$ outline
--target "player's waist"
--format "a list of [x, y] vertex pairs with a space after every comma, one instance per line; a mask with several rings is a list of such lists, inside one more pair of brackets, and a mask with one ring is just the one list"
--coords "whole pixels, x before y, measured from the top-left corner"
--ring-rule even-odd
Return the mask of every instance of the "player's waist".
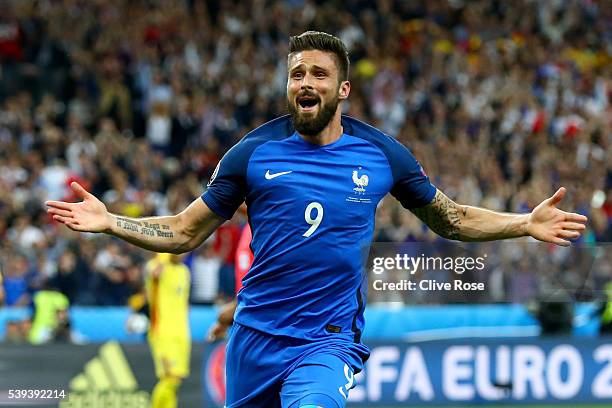
[[236, 315], [235, 322], [241, 325], [264, 333], [270, 336], [291, 338], [306, 341], [318, 341], [334, 339], [339, 341], [343, 341], [353, 343], [356, 339], [355, 332], [347, 329], [343, 330], [340, 327], [338, 333], [330, 332], [323, 326], [319, 325], [315, 325], [311, 327], [304, 327], [298, 328], [290, 326], [282, 326], [266, 324], [246, 316], [242, 316]]
[[323, 311], [318, 311], [297, 312], [291, 308], [282, 309], [263, 306], [256, 307], [250, 306], [239, 308], [235, 316], [235, 321], [242, 325], [274, 335], [311, 340], [334, 337], [352, 340], [363, 331], [360, 325], [362, 312], [356, 308], [339, 313], [328, 314]]

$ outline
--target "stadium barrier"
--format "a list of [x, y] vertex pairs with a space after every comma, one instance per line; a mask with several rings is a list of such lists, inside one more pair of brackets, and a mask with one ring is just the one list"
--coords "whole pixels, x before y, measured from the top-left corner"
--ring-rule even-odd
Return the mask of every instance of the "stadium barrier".
[[[150, 408], [150, 393], [156, 382], [154, 367], [149, 348], [146, 343], [128, 344], [109, 341], [109, 342], [80, 345], [56, 343], [36, 346], [27, 344], [5, 344], [0, 347], [0, 406], [35, 406], [39, 408], [53, 407], [66, 408]], [[191, 407], [203, 407], [199, 370], [205, 348], [202, 343], [193, 343], [190, 363], [192, 374], [183, 383], [179, 391], [180, 406]], [[37, 398], [11, 398], [11, 389], [14, 396], [19, 391], [47, 390], [51, 392]], [[52, 398], [60, 394], [66, 395], [64, 399]]]
[[[612, 403], [612, 345], [609, 339], [587, 338], [577, 342], [574, 337], [521, 339], [513, 338], [432, 341], [420, 343], [394, 342], [370, 342], [371, 355], [363, 372], [356, 376], [356, 386], [349, 393], [349, 406], [356, 407], [454, 405], [470, 406], [493, 405], [519, 405], [559, 403], [578, 408], [583, 403]], [[206, 348], [202, 370], [205, 406], [222, 407], [225, 394], [223, 379], [225, 355], [225, 343]]]
[[[589, 403], [612, 404], [612, 339], [558, 337], [521, 339], [513, 338], [432, 341], [415, 343], [401, 342], [368, 342], [371, 354], [364, 371], [356, 376], [356, 386], [349, 394], [350, 407], [454, 405], [519, 405], [559, 403], [574, 407]], [[64, 391], [68, 398], [61, 402], [60, 408], [93, 407], [147, 407], [155, 381], [152, 361], [147, 344], [120, 344], [114, 341], [87, 345], [51, 344], [43, 346], [19, 345], [4, 345], [0, 350], [0, 404], [11, 404], [9, 390], [45, 390]], [[184, 406], [222, 407], [225, 394], [225, 343], [211, 344], [197, 342], [192, 346], [191, 375], [182, 385], [179, 398]], [[57, 406], [57, 402], [37, 400], [36, 406]]]
[[[408, 306], [398, 307], [371, 305], [365, 311], [366, 326], [363, 337], [365, 341], [392, 340], [421, 341], [473, 337], [527, 337], [540, 335], [538, 322], [523, 305], [490, 304], [483, 305]], [[82, 336], [85, 341], [99, 342], [113, 340], [127, 343], [144, 341], [144, 336], [127, 333], [125, 326], [130, 310], [125, 307], [71, 307], [70, 314], [72, 328]], [[596, 336], [599, 327], [595, 303], [578, 303], [574, 309], [574, 326], [573, 335], [578, 336]], [[216, 318], [217, 309], [213, 307], [195, 306], [190, 309], [190, 322], [193, 341], [203, 341], [209, 328]], [[26, 318], [31, 314], [28, 308], [0, 308], [0, 338], [4, 338], [7, 322]]]
[[[356, 386], [350, 393], [351, 406], [388, 406], [508, 404], [519, 404], [560, 402], [576, 406], [582, 403], [605, 402], [612, 404], [612, 341], [594, 337], [597, 329], [594, 303], [576, 304], [574, 337], [540, 338], [537, 321], [521, 305], [472, 305], [389, 307], [372, 305], [366, 312], [367, 328], [363, 338], [373, 351], [364, 371], [357, 376]], [[126, 308], [91, 308], [73, 307], [71, 311], [72, 327], [93, 343], [84, 345], [54, 344], [39, 346], [5, 344], [0, 351], [0, 400], [7, 397], [8, 390], [19, 388], [49, 388], [66, 390], [73, 397], [70, 404], [64, 402], [63, 407], [91, 406], [92, 401], [102, 401], [103, 406], [146, 406], [150, 392], [155, 382], [152, 361], [144, 336], [127, 334], [124, 326], [130, 311]], [[225, 395], [224, 363], [225, 353], [224, 343], [209, 345], [201, 342], [216, 316], [216, 309], [209, 307], [193, 307], [191, 311], [192, 332], [195, 342], [192, 349], [191, 376], [181, 389], [181, 401], [190, 401], [190, 406], [221, 406]], [[0, 312], [0, 330], [7, 321], [27, 318], [30, 310], [23, 308], [2, 308]], [[488, 338], [495, 334], [515, 337]], [[116, 377], [125, 379], [115, 384]], [[469, 335], [480, 339], [466, 339]]]

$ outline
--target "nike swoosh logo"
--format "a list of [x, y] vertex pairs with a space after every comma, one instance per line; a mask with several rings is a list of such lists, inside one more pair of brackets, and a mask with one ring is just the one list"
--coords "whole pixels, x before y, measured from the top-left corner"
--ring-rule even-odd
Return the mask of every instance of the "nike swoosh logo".
[[270, 173], [270, 171], [268, 169], [267, 172], [265, 174], [265, 178], [268, 180], [274, 179], [274, 178], [291, 173], [293, 172], [291, 171], [287, 171], [276, 173]]

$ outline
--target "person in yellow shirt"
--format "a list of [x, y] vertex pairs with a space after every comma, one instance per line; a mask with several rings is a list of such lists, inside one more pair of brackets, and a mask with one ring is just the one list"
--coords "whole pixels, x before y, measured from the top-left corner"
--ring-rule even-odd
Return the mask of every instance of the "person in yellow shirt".
[[28, 336], [28, 340], [33, 344], [41, 344], [53, 341], [67, 341], [71, 340], [70, 324], [69, 320], [68, 311], [70, 304], [69, 300], [63, 293], [59, 292], [52, 282], [48, 281], [44, 283], [43, 288], [34, 294], [32, 299], [34, 308], [34, 312], [31, 327]]
[[604, 285], [604, 293], [606, 297], [606, 301], [602, 303], [600, 310], [601, 314], [600, 331], [600, 335], [612, 335], [612, 280]]
[[190, 276], [189, 270], [181, 261], [181, 255], [165, 254], [157, 254], [154, 258], [147, 262], [146, 267], [145, 287], [149, 308], [150, 323], [148, 337], [157, 376], [159, 380], [153, 391], [152, 398], [152, 408], [173, 408], [177, 406], [177, 393], [183, 379], [189, 375], [189, 366], [191, 346], [189, 322], [188, 320]]

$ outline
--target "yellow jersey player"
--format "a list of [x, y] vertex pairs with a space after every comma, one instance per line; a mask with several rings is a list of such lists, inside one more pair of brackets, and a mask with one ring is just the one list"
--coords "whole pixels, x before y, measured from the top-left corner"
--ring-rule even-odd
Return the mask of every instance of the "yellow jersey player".
[[157, 376], [159, 380], [153, 391], [152, 398], [152, 408], [173, 408], [177, 406], [177, 392], [183, 379], [189, 375], [189, 367], [191, 344], [189, 322], [188, 318], [190, 277], [189, 269], [181, 262], [182, 256], [169, 254], [157, 254], [156, 257], [147, 262], [146, 267], [145, 289], [149, 305], [150, 322], [148, 337]]

